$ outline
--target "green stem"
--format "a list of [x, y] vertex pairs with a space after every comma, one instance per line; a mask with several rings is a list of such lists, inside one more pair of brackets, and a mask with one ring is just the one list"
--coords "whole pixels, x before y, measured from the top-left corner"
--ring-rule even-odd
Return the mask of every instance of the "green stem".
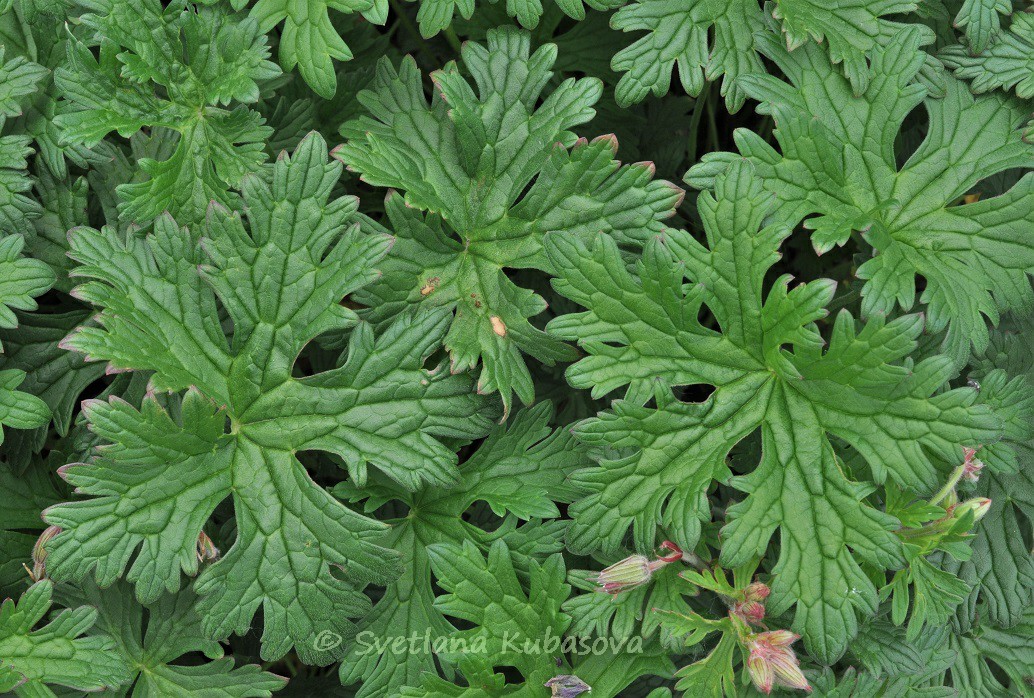
[[758, 135], [767, 142], [769, 142], [771, 136], [774, 128], [774, 123], [772, 117], [768, 115], [765, 115], [762, 120], [757, 130]]
[[452, 26], [449, 26], [444, 32], [444, 36], [450, 45], [457, 54], [460, 54], [462, 49], [462, 43]]
[[695, 162], [699, 137], [699, 127], [702, 115], [708, 99], [709, 90], [705, 89], [695, 100], [695, 102], [689, 126], [688, 158], [690, 163]]
[[706, 564], [699, 556], [692, 552], [683, 552], [682, 561], [694, 567], [699, 571], [703, 571], [709, 569]]
[[430, 69], [434, 69], [438, 67], [438, 59], [428, 50], [426, 41], [420, 32], [419, 28], [406, 11], [400, 0], [389, 0], [389, 4], [395, 14], [398, 18], [401, 24], [416, 44], [418, 52], [427, 62], [426, 68]]
[[708, 118], [709, 138], [712, 145], [711, 152], [718, 152], [720, 148], [719, 137], [716, 122], [714, 104], [708, 104]]
[[947, 497], [961, 479], [964, 473], [965, 465], [960, 465], [952, 472], [951, 476], [944, 486], [939, 490], [929, 502], [932, 505], [937, 505]]

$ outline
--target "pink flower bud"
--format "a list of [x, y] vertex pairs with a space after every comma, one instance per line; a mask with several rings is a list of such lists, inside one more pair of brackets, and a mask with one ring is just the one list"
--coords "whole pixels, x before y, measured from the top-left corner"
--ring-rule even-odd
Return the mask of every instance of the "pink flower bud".
[[974, 498], [965, 501], [957, 505], [952, 512], [956, 518], [960, 518], [970, 511], [973, 511], [974, 523], [982, 519], [989, 512], [992, 502], [989, 498]]
[[761, 623], [764, 620], [766, 611], [765, 607], [762, 603], [755, 601], [748, 601], [741, 604], [737, 604], [736, 610], [748, 623], [755, 624]]
[[614, 594], [646, 584], [651, 578], [654, 571], [667, 563], [661, 560], [651, 561], [646, 556], [637, 554], [628, 557], [604, 569], [596, 575], [595, 580], [602, 588], [605, 593]]
[[757, 689], [766, 694], [770, 693], [774, 685], [811, 692], [811, 688], [799, 665], [799, 661], [790, 646], [799, 636], [787, 630], [775, 630], [761, 633], [751, 636], [747, 644], [749, 655], [747, 663], [748, 672]]
[[976, 457], [977, 449], [963, 447], [964, 454], [963, 471], [962, 477], [967, 480], [973, 482], [978, 481], [981, 471], [985, 466], [983, 462]]
[[745, 599], [748, 601], [762, 602], [767, 599], [771, 592], [770, 588], [762, 582], [754, 582], [746, 587], [744, 590]]
[[752, 681], [759, 691], [766, 694], [770, 694], [774, 684], [774, 671], [770, 662], [764, 659], [752, 651], [747, 661], [748, 672]]
[[577, 677], [572, 675], [559, 675], [547, 681], [544, 686], [551, 689], [551, 698], [575, 698], [584, 693], [591, 692], [591, 687], [583, 681]]
[[759, 637], [764, 636], [766, 642], [775, 647], [788, 647], [800, 638], [800, 636], [788, 630], [782, 629], [761, 633]]

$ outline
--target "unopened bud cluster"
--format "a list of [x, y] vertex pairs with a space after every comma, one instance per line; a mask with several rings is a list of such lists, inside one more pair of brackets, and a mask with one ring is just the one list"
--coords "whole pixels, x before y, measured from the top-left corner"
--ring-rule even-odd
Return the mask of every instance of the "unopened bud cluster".
[[779, 686], [811, 692], [811, 688], [800, 667], [799, 661], [791, 646], [800, 636], [787, 630], [775, 630], [755, 634], [748, 637], [745, 644], [749, 653], [747, 663], [748, 672], [752, 681], [759, 691], [769, 695], [774, 686]]
[[[790, 645], [800, 637], [787, 630], [767, 630], [764, 624], [766, 613], [765, 603], [771, 592], [770, 587], [761, 582], [754, 582], [734, 593], [730, 590], [721, 594], [729, 604], [729, 615], [741, 646], [748, 655], [746, 670], [758, 691], [769, 694], [775, 685], [808, 691], [812, 690], [800, 667], [799, 661]], [[632, 555], [608, 567], [597, 574], [594, 579], [602, 591], [614, 595], [639, 587], [649, 582], [656, 571], [673, 562], [693, 559], [692, 554], [686, 555], [673, 543], [666, 541], [660, 546], [671, 554], [659, 554], [653, 559], [641, 554]], [[577, 677], [564, 675], [551, 679], [545, 685], [552, 689], [552, 697], [573, 698], [591, 689]], [[763, 632], [754, 632], [755, 625], [763, 628]]]
[[732, 605], [730, 614], [739, 635], [739, 643], [748, 655], [747, 671], [756, 688], [767, 695], [775, 685], [811, 692], [811, 688], [799, 665], [799, 661], [790, 645], [800, 637], [787, 630], [766, 630], [755, 633], [752, 626], [765, 627], [763, 623], [766, 613], [765, 602], [772, 590], [762, 582], [754, 582], [742, 590], [742, 598]]
[[975, 522], [983, 518], [990, 511], [991, 500], [983, 497], [973, 498], [959, 503], [956, 487], [960, 481], [977, 482], [985, 465], [976, 455], [979, 448], [962, 447], [963, 461], [952, 473], [944, 487], [931, 499], [930, 503], [944, 507], [947, 513], [947, 517], [956, 520], [972, 511]]
[[764, 602], [770, 594], [770, 587], [757, 581], [744, 588], [744, 599], [733, 606], [732, 613], [736, 615], [749, 625], [758, 625], [765, 619], [765, 609]]

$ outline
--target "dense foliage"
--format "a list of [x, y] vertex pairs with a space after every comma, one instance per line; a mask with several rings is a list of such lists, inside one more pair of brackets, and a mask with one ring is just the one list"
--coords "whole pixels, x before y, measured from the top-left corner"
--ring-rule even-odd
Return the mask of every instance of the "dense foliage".
[[1022, 0], [332, 0], [0, 0], [0, 600], [0, 691], [35, 698], [104, 690], [131, 696], [454, 696], [733, 697], [775, 692], [864, 697], [1034, 696], [1034, 13]]

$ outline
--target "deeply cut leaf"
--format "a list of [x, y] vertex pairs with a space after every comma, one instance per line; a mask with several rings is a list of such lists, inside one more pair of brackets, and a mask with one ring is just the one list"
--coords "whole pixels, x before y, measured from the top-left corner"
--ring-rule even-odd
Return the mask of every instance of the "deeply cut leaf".
[[[777, 225], [760, 227], [773, 202], [748, 162], [734, 163], [715, 185], [715, 195], [702, 194], [698, 201], [708, 246], [677, 230], [649, 242], [633, 276], [626, 269], [612, 240], [600, 235], [591, 249], [557, 235], [547, 237], [547, 248], [560, 275], [554, 283], [558, 291], [588, 310], [553, 320], [547, 329], [561, 337], [577, 340], [589, 355], [567, 370], [570, 383], [600, 395], [628, 385], [625, 399], [613, 402], [613, 410], [576, 426], [576, 435], [588, 442], [625, 451], [573, 477], [589, 494], [569, 509], [575, 521], [568, 543], [577, 550], [617, 549], [630, 525], [639, 550], [652, 549], [659, 524], [684, 549], [693, 547], [710, 512], [705, 494], [712, 481], [728, 478], [727, 456], [733, 446], [760, 427], [763, 453], [756, 470], [729, 483], [748, 496], [730, 507], [722, 538], [722, 563], [735, 567], [764, 554], [773, 532], [780, 530], [780, 551], [768, 606], [775, 615], [796, 604], [795, 630], [805, 636], [810, 652], [832, 661], [857, 631], [856, 610], [876, 613], [876, 590], [858, 561], [887, 568], [903, 564], [900, 544], [890, 531], [896, 521], [864, 501], [874, 486], [850, 479], [831, 434], [863, 455], [877, 484], [887, 478], [916, 489], [932, 490], [937, 480], [936, 461], [956, 455], [957, 444], [986, 442], [998, 437], [998, 422], [971, 388], [933, 394], [952, 374], [951, 361], [941, 356], [913, 365], [899, 363], [914, 349], [923, 319], [909, 315], [890, 322], [877, 319], [860, 328], [846, 310], [838, 314], [827, 350], [816, 325], [833, 295], [834, 283], [823, 279], [789, 289], [789, 277], [780, 277], [762, 301], [763, 279], [788, 231]], [[672, 387], [712, 385], [716, 390], [703, 403], [676, 400]], [[703, 305], [715, 316], [720, 332], [702, 325], [698, 315]], [[643, 406], [652, 396], [657, 406]]]
[[507, 268], [552, 271], [542, 249], [542, 236], [551, 230], [582, 237], [602, 231], [628, 242], [639, 242], [663, 228], [661, 223], [681, 201], [682, 191], [667, 182], [654, 180], [652, 163], [623, 166], [614, 159], [616, 139], [577, 140], [566, 130], [591, 119], [602, 88], [598, 79], [567, 79], [537, 105], [550, 78], [557, 47], [545, 44], [532, 54], [528, 35], [508, 27], [488, 32], [487, 47], [467, 42], [463, 54], [465, 67], [473, 77], [476, 92], [453, 64], [433, 74], [434, 97], [428, 106], [415, 62], [407, 57], [398, 72], [388, 61], [381, 62], [373, 89], [359, 94], [371, 114], [342, 127], [349, 140], [338, 155], [371, 184], [402, 189], [405, 198], [390, 194], [385, 208], [400, 240], [397, 248], [384, 264], [385, 278], [359, 297], [374, 307], [370, 319], [379, 323], [416, 304], [454, 309], [455, 316], [445, 343], [455, 372], [481, 365], [480, 392], [499, 392], [507, 409], [514, 393], [528, 405], [534, 400], [532, 381], [523, 353], [547, 365], [574, 358], [571, 348], [535, 327], [529, 320], [547, 307], [544, 300], [529, 289], [521, 288], [506, 273]]
[[[490, 406], [472, 394], [468, 377], [422, 367], [445, 331], [448, 318], [440, 311], [402, 317], [375, 340], [369, 325], [357, 327], [340, 367], [303, 378], [293, 375], [295, 359], [309, 341], [326, 331], [355, 325], [356, 315], [337, 301], [376, 276], [372, 265], [385, 254], [390, 238], [361, 235], [356, 225], [345, 228], [356, 203], [352, 198], [328, 199], [341, 165], [328, 162], [325, 141], [311, 134], [289, 158], [279, 158], [268, 182], [252, 178], [244, 184], [248, 229], [238, 214], [212, 207], [201, 244], [166, 216], [157, 221], [154, 236], [121, 240], [115, 232], [80, 229], [71, 238], [79, 275], [96, 279], [77, 288], [76, 295], [101, 307], [101, 328], [83, 327], [65, 343], [116, 370], [150, 370], [154, 390], [188, 392], [173, 415], [148, 396], [139, 410], [118, 399], [87, 405], [91, 428], [112, 445], [101, 449], [94, 462], [68, 467], [64, 476], [91, 498], [51, 508], [45, 518], [65, 531], [49, 544], [48, 569], [57, 577], [81, 578], [90, 571], [106, 587], [126, 570], [144, 604], [180, 587], [179, 571], [196, 574], [195, 544], [201, 528], [219, 502], [232, 495], [238, 539], [221, 560], [205, 570], [196, 583], [206, 633], [214, 637], [246, 632], [259, 605], [264, 612], [263, 657], [280, 658], [293, 646], [308, 663], [328, 663], [345, 648], [315, 641], [323, 630], [345, 639], [356, 630], [351, 619], [370, 609], [361, 586], [388, 583], [396, 576], [395, 555], [378, 545], [387, 527], [346, 508], [310, 479], [295, 453], [321, 449], [341, 457], [352, 477], [362, 484], [370, 461], [405, 487], [415, 488], [422, 482], [451, 483], [457, 478], [456, 457], [434, 436], [477, 437], [492, 419]], [[218, 318], [220, 304], [234, 324], [229, 343]]]

